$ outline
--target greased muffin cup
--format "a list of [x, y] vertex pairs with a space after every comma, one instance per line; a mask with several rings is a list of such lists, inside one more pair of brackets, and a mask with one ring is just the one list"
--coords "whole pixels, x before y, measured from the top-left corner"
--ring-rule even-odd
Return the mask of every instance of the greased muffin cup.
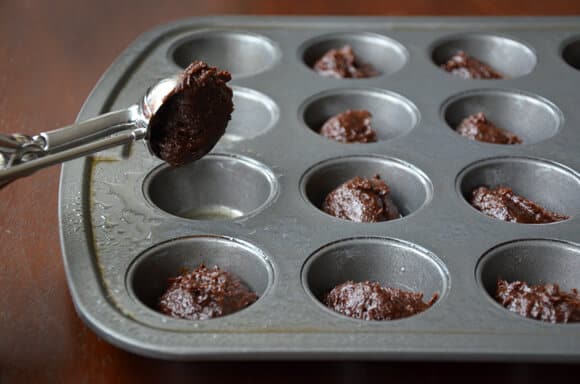
[[[143, 142], [63, 164], [60, 191], [60, 225], [64, 264], [73, 301], [81, 318], [106, 341], [138, 354], [176, 360], [227, 359], [334, 359], [531, 361], [580, 362], [580, 324], [553, 324], [529, 320], [503, 309], [493, 298], [497, 278], [528, 280], [530, 284], [556, 282], [566, 289], [577, 287], [580, 240], [580, 161], [579, 18], [442, 18], [212, 17], [183, 20], [144, 33], [111, 65], [84, 104], [79, 121], [132, 104], [157, 80], [172, 75], [197, 58], [232, 72], [235, 110], [225, 135], [211, 153], [198, 162], [172, 169], [149, 155]], [[233, 274], [260, 297], [241, 311], [210, 320], [194, 321], [170, 318], [157, 311], [156, 303], [170, 278], [200, 265], [217, 266]], [[438, 293], [436, 303], [421, 314], [393, 321], [359, 321], [330, 311], [320, 300], [332, 287], [347, 280], [376, 281], [386, 286], [422, 292], [426, 300]], [[354, 176], [370, 178], [376, 175], [386, 182], [402, 217], [378, 223], [357, 223], [332, 217], [319, 209], [327, 193]], [[505, 186], [570, 219], [543, 225], [513, 224], [486, 217], [468, 204], [470, 191], [479, 186]], [[325, 120], [349, 109], [368, 109], [377, 142], [342, 144], [317, 134]], [[326, 78], [311, 69], [317, 59], [330, 49], [351, 46], [359, 63], [372, 65], [377, 72], [372, 78]], [[519, 145], [495, 145], [469, 140], [453, 131], [462, 119], [478, 112], [523, 139]], [[439, 66], [459, 49], [504, 73], [503, 80], [466, 80], [448, 74]]]

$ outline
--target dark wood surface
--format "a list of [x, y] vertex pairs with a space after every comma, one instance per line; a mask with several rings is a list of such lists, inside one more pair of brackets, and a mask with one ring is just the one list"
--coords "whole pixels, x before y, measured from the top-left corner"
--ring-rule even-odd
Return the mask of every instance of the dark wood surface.
[[[115, 348], [99, 338], [83, 324], [74, 311], [65, 279], [59, 243], [57, 209], [59, 167], [53, 167], [7, 186], [0, 194], [0, 383], [82, 382], [99, 383], [154, 382], [163, 381], [218, 382], [229, 380], [249, 383], [311, 381], [357, 382], [366, 379], [430, 383], [442, 381], [494, 382], [539, 382], [574, 374], [577, 381], [580, 366], [566, 366], [519, 364], [470, 364], [335, 362], [185, 363], [158, 361], [137, 356]], [[116, 0], [82, 1], [2, 0], [0, 7], [0, 133], [22, 132], [31, 134], [65, 125], [73, 121], [87, 95], [105, 69], [124, 48], [141, 33], [156, 25], [185, 17], [208, 14], [315, 14], [374, 15], [540, 15], [579, 14], [580, 2], [552, 0], [548, 1], [466, 0], [458, 2], [441, 0], [369, 1], [202, 1], [186, 0], [130, 1]]]

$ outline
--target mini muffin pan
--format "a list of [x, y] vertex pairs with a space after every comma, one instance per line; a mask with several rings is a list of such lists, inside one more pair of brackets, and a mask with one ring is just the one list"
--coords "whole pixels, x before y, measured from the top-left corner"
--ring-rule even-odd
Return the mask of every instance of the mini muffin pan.
[[[438, 18], [210, 17], [179, 21], [145, 33], [116, 60], [93, 90], [79, 116], [79, 121], [131, 105], [154, 83], [181, 70], [192, 60], [202, 60], [232, 72], [235, 109], [228, 131], [211, 153], [195, 163], [174, 169], [149, 155], [142, 141], [64, 164], [60, 188], [60, 222], [64, 263], [73, 300], [80, 317], [100, 336], [119, 347], [148, 356], [180, 360], [223, 359], [343, 359], [529, 361], [580, 362], [580, 324], [551, 324], [527, 319], [507, 311], [493, 300], [496, 278], [521, 279], [533, 284], [553, 282], [568, 290], [580, 286], [580, 18]], [[194, 321], [170, 318], [154, 309], [169, 279], [202, 263], [218, 266], [235, 274], [260, 296], [257, 302], [240, 311], [217, 319]], [[438, 302], [421, 314], [394, 321], [361, 321], [337, 314], [320, 303], [325, 292], [348, 280], [375, 280], [388, 286], [423, 292], [426, 300], [438, 292]], [[353, 176], [371, 177], [376, 173], [387, 182], [403, 217], [381, 223], [355, 223], [332, 217], [319, 209], [326, 193]], [[511, 186], [514, 191], [570, 218], [559, 223], [530, 225], [503, 222], [483, 215], [467, 203], [471, 189], [482, 184]], [[379, 141], [367, 144], [340, 144], [315, 133], [326, 119], [349, 108], [370, 110]], [[365, 79], [322, 78], [310, 68], [325, 51], [350, 44], [361, 61], [372, 64], [381, 74]], [[467, 140], [452, 130], [467, 115], [480, 112], [525, 140], [521, 145], [494, 145]], [[508, 76], [501, 80], [464, 80], [442, 71], [439, 65], [460, 48]]]

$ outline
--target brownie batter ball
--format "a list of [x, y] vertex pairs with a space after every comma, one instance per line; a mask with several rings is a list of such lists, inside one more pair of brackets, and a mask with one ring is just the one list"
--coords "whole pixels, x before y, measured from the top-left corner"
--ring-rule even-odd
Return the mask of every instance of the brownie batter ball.
[[500, 144], [521, 144], [522, 140], [518, 136], [496, 126], [486, 118], [484, 113], [481, 112], [477, 114], [468, 116], [457, 126], [456, 131], [461, 135], [470, 139], [489, 143]]
[[510, 222], [523, 223], [527, 224], [550, 223], [568, 219], [568, 216], [552, 212], [545, 209], [534, 202], [521, 196], [516, 195], [510, 188], [501, 186], [492, 189], [482, 186], [473, 190], [470, 201], [471, 205], [486, 215], [491, 217]]
[[530, 286], [526, 282], [517, 281], [510, 283], [501, 279], [497, 281], [496, 300], [507, 309], [522, 316], [538, 320], [554, 323], [580, 322], [580, 294], [576, 289], [572, 289], [569, 293], [561, 290], [557, 284], [534, 285]]
[[376, 142], [376, 133], [371, 126], [371, 112], [364, 110], [348, 110], [344, 112], [332, 117], [324, 123], [320, 131], [321, 135], [330, 139], [343, 143], [363, 143]]
[[455, 55], [450, 58], [446, 63], [441, 65], [444, 70], [452, 74], [465, 79], [502, 79], [503, 77], [501, 74], [488, 65], [468, 55], [463, 51], [458, 51]]
[[314, 70], [319, 74], [326, 77], [341, 78], [364, 78], [376, 76], [379, 74], [370, 64], [362, 64], [358, 62], [352, 49], [349, 45], [346, 45], [339, 49], [332, 49], [324, 54], [314, 65]]
[[169, 279], [169, 287], [159, 300], [158, 305], [160, 312], [172, 317], [191, 320], [204, 320], [227, 315], [240, 310], [255, 302], [259, 296], [252, 292], [235, 276], [215, 266], [210, 269], [202, 264], [190, 272], [185, 272], [180, 276]]
[[181, 165], [199, 159], [211, 150], [224, 133], [233, 111], [233, 91], [226, 84], [231, 78], [229, 73], [210, 66], [200, 61], [195, 61], [183, 73], [177, 85], [167, 96], [158, 110], [150, 119], [147, 137], [150, 147], [154, 154], [173, 166]]
[[324, 304], [331, 309], [343, 315], [362, 320], [390, 320], [408, 317], [424, 311], [433, 305], [439, 296], [436, 292], [428, 302], [423, 302], [423, 293], [411, 291], [407, 291], [396, 288], [383, 287], [379, 283], [370, 281], [358, 282], [348, 281], [333, 288], [323, 299]]
[[331, 215], [339, 218], [357, 222], [377, 222], [395, 219], [401, 217], [398, 208], [391, 199], [390, 190], [387, 184], [376, 175], [369, 179], [356, 176], [341, 185], [327, 195], [322, 206], [323, 211]]

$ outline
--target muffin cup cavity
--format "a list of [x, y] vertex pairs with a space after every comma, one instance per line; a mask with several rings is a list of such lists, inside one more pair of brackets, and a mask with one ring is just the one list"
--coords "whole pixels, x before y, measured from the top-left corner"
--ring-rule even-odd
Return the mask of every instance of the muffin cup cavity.
[[564, 45], [562, 52], [562, 57], [566, 63], [577, 70], [580, 70], [580, 36], [577, 36], [572, 39], [568, 40]]
[[303, 197], [315, 207], [320, 209], [325, 198], [330, 192], [343, 183], [357, 176], [369, 178], [376, 174], [389, 186], [391, 196], [403, 218], [413, 213], [428, 203], [432, 196], [432, 185], [429, 179], [421, 170], [410, 164], [397, 159], [377, 156], [349, 156], [326, 160], [310, 168], [302, 177], [300, 187]]
[[506, 78], [515, 78], [524, 76], [532, 72], [536, 64], [537, 60], [536, 56], [532, 49], [520, 42], [506, 37], [488, 34], [472, 34], [450, 36], [436, 43], [432, 51], [432, 59], [435, 65], [440, 66], [445, 63], [455, 54], [459, 51], [464, 51], [469, 55], [487, 64], [500, 73]]
[[279, 109], [275, 102], [265, 95], [257, 91], [250, 89], [238, 87], [233, 87], [234, 92], [234, 96], [233, 100], [235, 107], [231, 120], [227, 127], [223, 140], [234, 142], [253, 138], [263, 134], [270, 130], [277, 122], [280, 114]]
[[305, 102], [300, 109], [300, 114], [307, 127], [317, 134], [325, 122], [332, 117], [348, 110], [367, 110], [372, 114], [371, 125], [376, 134], [378, 141], [386, 141], [407, 134], [419, 123], [419, 111], [412, 102], [397, 93], [379, 90], [361, 89], [340, 89], [321, 93], [312, 97]]
[[486, 89], [470, 91], [454, 96], [444, 103], [442, 110], [443, 118], [449, 127], [454, 130], [468, 116], [483, 112], [488, 120], [496, 126], [512, 133], [521, 138], [523, 145], [537, 143], [556, 135], [562, 125], [563, 119], [561, 111], [552, 103], [542, 97], [517, 91], [497, 90]]
[[190, 271], [196, 268], [202, 263], [209, 268], [216, 266], [234, 275], [242, 281], [248, 288], [259, 296], [258, 302], [271, 285], [273, 280], [273, 269], [266, 255], [256, 247], [244, 241], [218, 236], [193, 236], [172, 240], [156, 245], [139, 255], [129, 268], [126, 278], [126, 284], [131, 296], [150, 309], [158, 311], [158, 301], [168, 287], [168, 279], [182, 274], [186, 271]]
[[315, 251], [307, 260], [302, 269], [302, 281], [304, 288], [308, 294], [327, 310], [338, 316], [345, 317], [327, 308], [323, 303], [323, 298], [332, 288], [349, 280], [356, 282], [369, 281], [375, 281], [384, 286], [423, 293], [424, 301], [428, 301], [435, 292], [439, 295], [435, 306], [444, 298], [449, 286], [449, 277], [446, 267], [434, 254], [419, 246], [402, 240], [392, 238], [362, 237], [342, 240], [328, 244]]
[[194, 60], [200, 60], [224, 70], [228, 70], [234, 78], [246, 77], [260, 73], [275, 65], [280, 56], [279, 49], [272, 41], [261, 35], [245, 32], [225, 31], [215, 30], [196, 33], [182, 39], [171, 48], [170, 55], [174, 62], [180, 67], [185, 68]]
[[195, 162], [179, 167], [171, 167], [163, 165], [153, 170], [146, 178], [144, 184], [144, 192], [148, 200], [162, 210], [172, 215], [193, 220], [229, 220], [249, 216], [256, 213], [269, 204], [277, 194], [278, 186], [275, 175], [264, 165], [250, 158], [232, 155], [216, 154], [210, 154]]
[[475, 272], [477, 282], [493, 302], [508, 313], [519, 318], [536, 322], [539, 320], [529, 319], [508, 311], [495, 300], [497, 280], [501, 278], [509, 282], [520, 281], [533, 285], [552, 283], [558, 284], [562, 290], [569, 291], [574, 288], [580, 289], [580, 248], [579, 244], [550, 239], [521, 239], [498, 245], [486, 252], [478, 261]]
[[[492, 188], [503, 186], [511, 188], [515, 194], [522, 196], [533, 201], [548, 210], [568, 216], [572, 218], [580, 212], [580, 200], [576, 197], [580, 196], [580, 175], [571, 169], [557, 163], [545, 160], [520, 157], [499, 157], [476, 162], [470, 165], [460, 172], [457, 178], [456, 187], [458, 192], [468, 205], [472, 190], [480, 186], [486, 186]], [[475, 212], [480, 212], [473, 208]]]
[[409, 55], [405, 47], [398, 42], [385, 36], [369, 33], [336, 33], [315, 38], [306, 42], [299, 50], [299, 54], [306, 66], [312, 69], [317, 60], [330, 50], [340, 48], [346, 45], [351, 46], [359, 63], [370, 64], [378, 73], [378, 75], [390, 75], [400, 70], [406, 64]]

